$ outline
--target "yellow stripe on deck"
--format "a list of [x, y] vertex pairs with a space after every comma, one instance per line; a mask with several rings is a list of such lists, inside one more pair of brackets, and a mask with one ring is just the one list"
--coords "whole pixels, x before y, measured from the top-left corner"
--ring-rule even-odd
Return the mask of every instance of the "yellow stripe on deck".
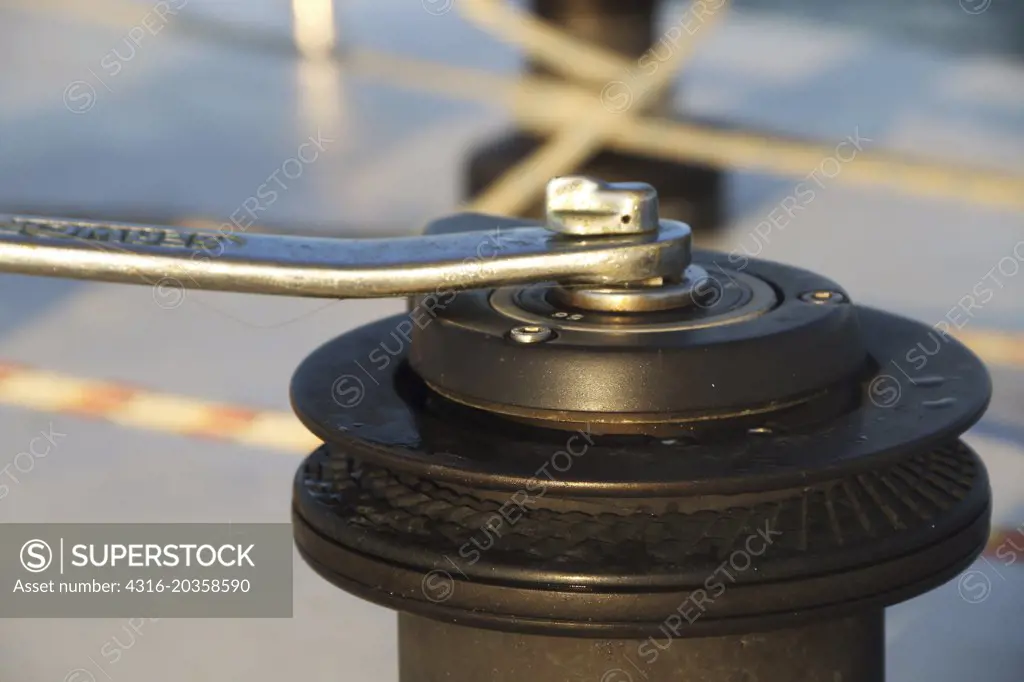
[[184, 396], [162, 393], [119, 383], [89, 380], [12, 364], [0, 364], [0, 404], [53, 413], [74, 414], [108, 421], [132, 428], [233, 442], [269, 449], [307, 453], [321, 443], [289, 412], [258, 410]]

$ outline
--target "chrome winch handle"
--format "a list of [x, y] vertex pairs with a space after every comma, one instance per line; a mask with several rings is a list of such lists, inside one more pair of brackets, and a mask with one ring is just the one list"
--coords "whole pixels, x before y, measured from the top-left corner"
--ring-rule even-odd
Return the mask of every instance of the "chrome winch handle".
[[489, 230], [487, 217], [480, 216], [480, 231], [380, 239], [343, 239], [191, 230], [177, 227], [122, 224], [28, 216], [0, 215], [0, 272], [137, 284], [173, 283], [183, 288], [325, 298], [375, 298], [434, 292], [440, 287], [457, 290], [551, 281], [566, 284], [613, 284], [679, 276], [690, 262], [690, 228], [682, 223], [658, 219], [656, 193], [651, 186], [639, 183], [603, 183], [583, 176], [552, 179], [547, 188], [547, 226]]

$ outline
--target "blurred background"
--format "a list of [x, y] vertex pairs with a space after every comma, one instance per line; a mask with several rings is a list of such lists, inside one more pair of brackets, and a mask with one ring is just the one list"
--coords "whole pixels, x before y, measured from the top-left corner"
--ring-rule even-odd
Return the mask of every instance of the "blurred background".
[[[889, 680], [1018, 682], [1024, 673], [1024, 325], [1024, 5], [1008, 0], [817, 1], [809, 0], [600, 1], [536, 0], [553, 12], [646, 12], [654, 17], [643, 37], [620, 23], [614, 39], [647, 41], [617, 61], [542, 35], [516, 12], [529, 6], [492, 0], [0, 0], [0, 212], [351, 236], [416, 234], [429, 220], [463, 208], [528, 215], [547, 176], [594, 168], [658, 178], [667, 211], [694, 222], [700, 246], [807, 267], [839, 281], [856, 300], [936, 324], [945, 320], [991, 366], [996, 392], [989, 415], [966, 437], [988, 463], [995, 490], [995, 533], [988, 554], [958, 580], [888, 612]], [[194, 292], [170, 302], [149, 289], [0, 275], [0, 468], [11, 478], [0, 504], [0, 522], [288, 521], [291, 476], [314, 442], [288, 415], [287, 386], [292, 370], [318, 344], [361, 323], [403, 310], [402, 301], [330, 302]], [[162, 620], [132, 633], [124, 620], [0, 620], [0, 680], [396, 680], [394, 615], [330, 588], [296, 558], [293, 620]], [[226, 407], [253, 414], [263, 430], [211, 438], [190, 433], [167, 414]], [[598, 117], [602, 133], [559, 163], [525, 158], [540, 138]], [[67, 435], [47, 458], [14, 461], [32, 438], [49, 427]], [[108, 399], [128, 384], [152, 406], [122, 414]], [[125, 654], [114, 664], [98, 653], [115, 636]], [[667, 80], [645, 107], [645, 75]], [[533, 141], [511, 149], [500, 141], [530, 133]], [[586, 34], [587, 21], [566, 22], [564, 28]]]

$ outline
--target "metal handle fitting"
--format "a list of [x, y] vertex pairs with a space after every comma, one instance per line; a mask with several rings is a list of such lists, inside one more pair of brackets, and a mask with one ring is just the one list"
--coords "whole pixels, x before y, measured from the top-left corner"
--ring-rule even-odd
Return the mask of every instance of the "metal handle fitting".
[[682, 223], [658, 220], [655, 189], [638, 183], [608, 184], [585, 178], [555, 178], [548, 188], [548, 226], [490, 230], [486, 216], [480, 216], [480, 231], [382, 239], [342, 239], [201, 231], [172, 227], [119, 224], [25, 216], [0, 216], [0, 272], [139, 284], [173, 283], [184, 288], [325, 298], [368, 298], [398, 296], [436, 291], [494, 287], [548, 281], [566, 284], [616, 284], [679, 274], [686, 268], [690, 257], [690, 228]]

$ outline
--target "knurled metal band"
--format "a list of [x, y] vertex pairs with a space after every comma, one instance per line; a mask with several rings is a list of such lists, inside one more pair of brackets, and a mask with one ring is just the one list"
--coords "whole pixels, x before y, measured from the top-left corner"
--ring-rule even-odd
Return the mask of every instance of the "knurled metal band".
[[969, 521], [985, 508], [983, 496], [970, 494], [980, 487], [978, 457], [961, 442], [927, 452], [914, 454], [884, 468], [794, 490], [788, 496], [750, 504], [683, 512], [671, 510], [643, 513], [615, 513], [616, 500], [607, 500], [608, 511], [599, 514], [536, 507], [538, 491], [512, 493], [504, 504], [364, 463], [345, 454], [331, 454], [325, 446], [316, 451], [300, 469], [296, 483], [303, 496], [298, 512], [306, 517], [331, 517], [329, 533], [344, 545], [345, 538], [370, 535], [395, 546], [415, 546], [456, 557], [485, 552], [488, 561], [521, 563], [605, 573], [626, 570], [656, 573], [716, 565], [757, 537], [769, 540], [758, 562], [827, 555], [859, 548], [890, 546], [903, 552], [939, 540], [953, 517]]

